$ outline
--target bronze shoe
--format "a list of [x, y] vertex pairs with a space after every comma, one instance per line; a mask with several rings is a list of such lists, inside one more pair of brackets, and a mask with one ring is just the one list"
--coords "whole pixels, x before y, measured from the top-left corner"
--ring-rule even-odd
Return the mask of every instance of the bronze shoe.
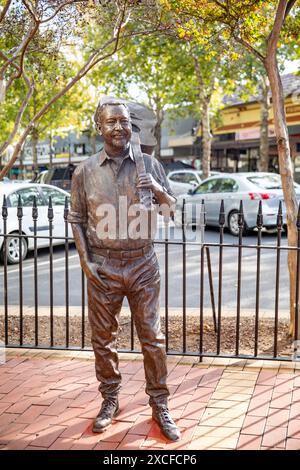
[[120, 411], [118, 401], [117, 399], [105, 398], [103, 402], [100, 410], [94, 421], [93, 426], [93, 432], [98, 433], [102, 433], [111, 425], [113, 417], [117, 416]]
[[152, 418], [157, 422], [163, 435], [172, 441], [176, 441], [181, 438], [180, 432], [170, 415], [167, 405], [161, 404], [156, 404], [158, 405], [153, 405], [152, 410]]

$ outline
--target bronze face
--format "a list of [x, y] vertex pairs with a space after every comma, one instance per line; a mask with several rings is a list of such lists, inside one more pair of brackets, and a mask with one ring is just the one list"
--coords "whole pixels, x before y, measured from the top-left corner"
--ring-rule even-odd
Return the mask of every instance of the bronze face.
[[107, 105], [102, 112], [99, 125], [100, 133], [102, 134], [105, 144], [105, 150], [110, 155], [115, 155], [119, 153], [123, 153], [127, 148], [132, 134], [132, 128], [129, 114], [126, 108], [122, 105]]

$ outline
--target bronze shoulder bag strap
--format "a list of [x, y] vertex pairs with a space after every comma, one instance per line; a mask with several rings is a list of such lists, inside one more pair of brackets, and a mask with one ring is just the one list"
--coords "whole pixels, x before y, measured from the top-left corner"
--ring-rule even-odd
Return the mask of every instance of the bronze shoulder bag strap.
[[[131, 144], [136, 165], [137, 171], [138, 176], [146, 172], [144, 159], [142, 154], [140, 140], [138, 132], [132, 131]], [[153, 197], [151, 189], [140, 189], [139, 192], [140, 199], [140, 203], [144, 206], [146, 210], [153, 210], [152, 197]]]

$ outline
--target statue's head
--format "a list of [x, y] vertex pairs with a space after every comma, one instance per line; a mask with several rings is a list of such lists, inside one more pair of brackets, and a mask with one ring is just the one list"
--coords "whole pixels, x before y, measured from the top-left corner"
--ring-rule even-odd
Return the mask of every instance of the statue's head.
[[96, 129], [103, 138], [106, 145], [114, 148], [125, 149], [129, 142], [132, 134], [132, 130], [130, 112], [127, 106], [121, 100], [113, 99], [109, 99], [105, 96], [105, 100], [100, 100], [94, 118]]
[[105, 96], [100, 99], [94, 118], [97, 131], [101, 134], [100, 126], [103, 119], [103, 112], [105, 115], [105, 110], [107, 107], [112, 108], [112, 106], [123, 106], [125, 110], [129, 113], [132, 128], [132, 132], [139, 132], [142, 152], [151, 154], [156, 144], [156, 139], [154, 135], [154, 131], [156, 123], [156, 118], [155, 114], [151, 109], [144, 105], [139, 103], [116, 98], [109, 96]]

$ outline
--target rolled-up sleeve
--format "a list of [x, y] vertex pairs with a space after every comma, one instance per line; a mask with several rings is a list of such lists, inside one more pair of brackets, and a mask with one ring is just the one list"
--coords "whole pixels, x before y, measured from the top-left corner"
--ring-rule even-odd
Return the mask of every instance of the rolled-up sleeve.
[[87, 213], [86, 196], [84, 182], [84, 171], [82, 165], [78, 166], [72, 176], [71, 195], [71, 208], [68, 215], [68, 223], [87, 224]]

